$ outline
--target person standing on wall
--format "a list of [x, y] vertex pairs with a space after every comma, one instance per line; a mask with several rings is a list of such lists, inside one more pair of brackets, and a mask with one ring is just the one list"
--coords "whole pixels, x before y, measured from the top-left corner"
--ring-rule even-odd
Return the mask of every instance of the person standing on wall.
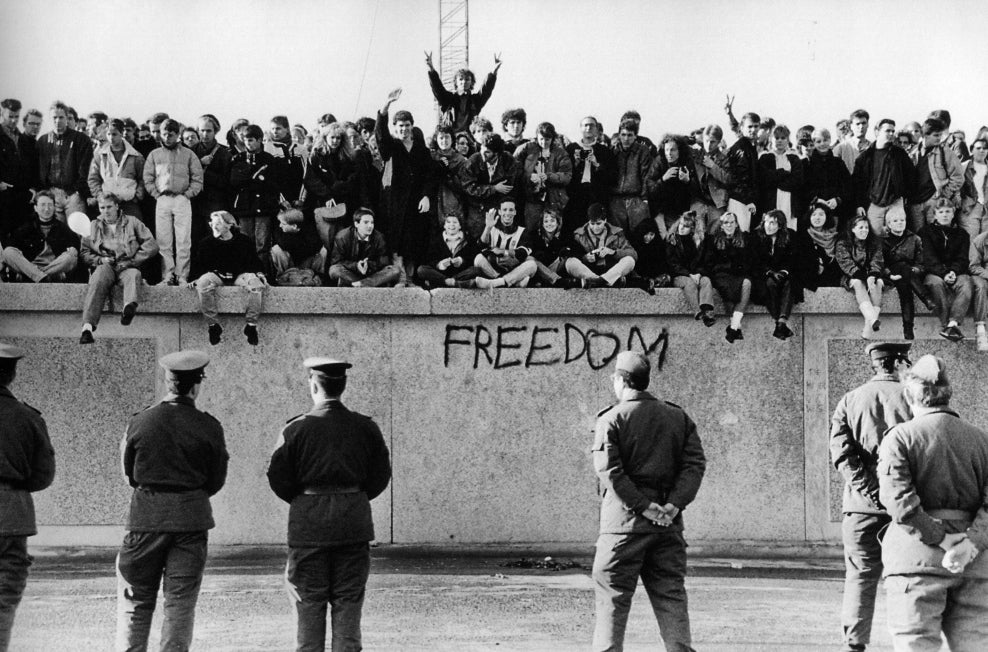
[[843, 652], [859, 652], [865, 650], [870, 638], [877, 590], [882, 571], [882, 557], [879, 534], [891, 521], [879, 499], [879, 484], [877, 475], [878, 451], [884, 433], [892, 426], [909, 420], [912, 414], [903, 397], [898, 375], [900, 367], [908, 364], [909, 343], [871, 343], [865, 349], [876, 375], [859, 387], [845, 394], [839, 401], [832, 419], [830, 446], [832, 462], [845, 479], [842, 508], [843, 513], [842, 532], [846, 566], [842, 613]]
[[31, 493], [43, 490], [51, 485], [55, 475], [55, 459], [45, 422], [38, 411], [16, 399], [9, 388], [15, 379], [17, 361], [26, 355], [23, 349], [0, 342], [0, 652], [8, 651], [15, 614], [26, 585], [31, 559], [27, 552], [27, 537], [37, 533], [34, 507]]
[[325, 357], [311, 357], [302, 362], [309, 372], [308, 386], [314, 409], [289, 421], [280, 434], [266, 474], [273, 492], [290, 505], [288, 528], [288, 560], [285, 574], [286, 588], [297, 610], [297, 651], [302, 652], [325, 651], [327, 603], [331, 606], [333, 652], [358, 652], [361, 648], [360, 618], [370, 566], [369, 542], [375, 539], [370, 501], [382, 493], [391, 479], [390, 455], [380, 429], [371, 418], [349, 410], [339, 399], [346, 388], [349, 363]]
[[596, 620], [592, 649], [596, 652], [621, 651], [634, 592], [640, 576], [652, 604], [667, 652], [692, 652], [687, 596], [684, 583], [686, 571], [686, 545], [683, 535], [682, 510], [695, 499], [707, 464], [694, 422], [679, 406], [659, 399], [647, 391], [652, 366], [643, 354], [627, 351], [618, 355], [612, 381], [618, 403], [601, 411], [597, 418], [592, 454], [602, 496], [599, 537], [592, 572], [596, 597]]
[[158, 403], [132, 416], [121, 444], [123, 471], [133, 490], [124, 540], [116, 562], [118, 582], [116, 651], [146, 650], [159, 586], [163, 582], [164, 606], [160, 648], [164, 650], [188, 650], [192, 641], [196, 606], [207, 555], [208, 530], [215, 526], [209, 499], [225, 484], [229, 457], [225, 445], [223, 428], [215, 418], [196, 407], [209, 358], [205, 352], [189, 350], [170, 353], [158, 361], [166, 373], [167, 395]]
[[903, 392], [914, 418], [891, 429], [881, 443], [878, 472], [880, 499], [887, 507], [892, 522], [884, 536], [882, 545], [889, 631], [896, 651], [934, 652], [940, 650], [944, 637], [951, 652], [980, 652], [988, 647], [988, 555], [981, 554], [988, 548], [988, 433], [963, 420], [949, 405], [952, 391], [943, 359], [927, 354], [902, 375]]

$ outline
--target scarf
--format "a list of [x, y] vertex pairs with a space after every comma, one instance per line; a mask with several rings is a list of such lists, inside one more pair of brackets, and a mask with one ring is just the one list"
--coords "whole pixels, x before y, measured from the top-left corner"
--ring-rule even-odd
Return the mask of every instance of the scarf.
[[823, 249], [830, 258], [835, 258], [835, 248], [838, 235], [836, 228], [824, 229], [817, 229], [811, 226], [806, 230], [816, 245]]

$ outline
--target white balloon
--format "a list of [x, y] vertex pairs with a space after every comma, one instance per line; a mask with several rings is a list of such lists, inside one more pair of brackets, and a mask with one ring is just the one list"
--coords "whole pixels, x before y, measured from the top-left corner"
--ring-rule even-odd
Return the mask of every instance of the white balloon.
[[81, 237], [89, 237], [91, 233], [91, 224], [90, 220], [86, 214], [80, 211], [76, 211], [69, 215], [67, 220], [69, 228]]

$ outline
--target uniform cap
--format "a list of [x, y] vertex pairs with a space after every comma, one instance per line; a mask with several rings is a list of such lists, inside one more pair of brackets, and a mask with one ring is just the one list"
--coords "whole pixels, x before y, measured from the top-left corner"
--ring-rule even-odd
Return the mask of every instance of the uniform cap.
[[320, 356], [306, 358], [303, 362], [303, 366], [307, 368], [313, 373], [318, 373], [329, 378], [346, 378], [346, 370], [352, 367], [350, 363], [333, 358]]
[[907, 374], [923, 383], [941, 386], [950, 384], [946, 376], [946, 367], [944, 359], [928, 354], [923, 356], [908, 370]]
[[204, 352], [196, 350], [182, 350], [165, 355], [159, 359], [159, 365], [166, 370], [168, 377], [177, 379], [200, 378], [204, 375], [203, 370], [210, 360], [209, 356]]
[[911, 347], [911, 343], [879, 342], [867, 344], [865, 351], [873, 360], [877, 360], [890, 357], [902, 358], [906, 358]]
[[615, 371], [623, 371], [627, 372], [632, 376], [640, 377], [641, 376], [647, 376], [650, 372], [650, 363], [647, 357], [638, 352], [628, 351], [620, 353], [617, 357]]
[[5, 360], [16, 361], [26, 356], [26, 352], [23, 348], [1, 342], [0, 343], [0, 360]]

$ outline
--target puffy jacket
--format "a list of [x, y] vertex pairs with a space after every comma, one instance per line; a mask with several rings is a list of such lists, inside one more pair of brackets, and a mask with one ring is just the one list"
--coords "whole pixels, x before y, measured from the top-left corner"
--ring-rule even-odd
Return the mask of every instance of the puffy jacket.
[[136, 218], [128, 215], [121, 215], [116, 227], [118, 236], [116, 239], [111, 239], [109, 226], [102, 218], [92, 222], [90, 236], [82, 239], [81, 256], [89, 267], [99, 266], [101, 257], [114, 257], [116, 269], [137, 268], [158, 252], [159, 248], [155, 238], [144, 224]]
[[203, 185], [203, 171], [200, 161], [193, 151], [180, 144], [171, 149], [160, 147], [152, 151], [145, 162], [143, 176], [145, 188], [150, 195], [156, 198], [164, 194], [183, 195], [190, 199], [201, 192]]
[[[118, 164], [107, 142], [94, 153], [88, 176], [88, 186], [93, 197], [98, 197], [105, 192], [113, 192], [123, 201], [142, 200], [145, 195], [143, 176], [145, 161], [143, 156], [131, 145], [124, 140], [124, 155]], [[118, 180], [132, 181], [134, 185], [133, 190], [123, 187], [130, 184], [121, 184]]]

